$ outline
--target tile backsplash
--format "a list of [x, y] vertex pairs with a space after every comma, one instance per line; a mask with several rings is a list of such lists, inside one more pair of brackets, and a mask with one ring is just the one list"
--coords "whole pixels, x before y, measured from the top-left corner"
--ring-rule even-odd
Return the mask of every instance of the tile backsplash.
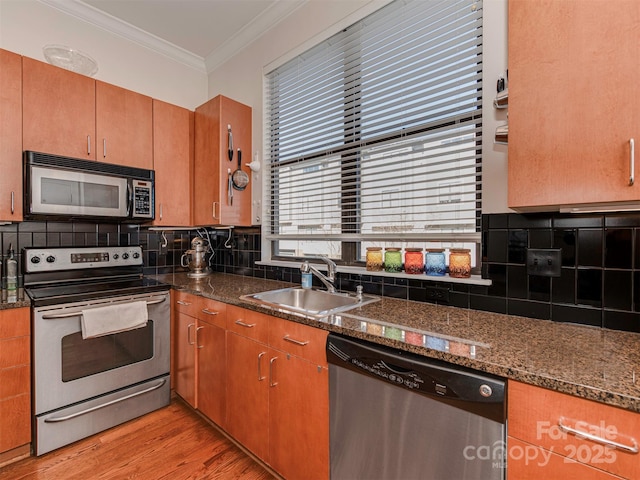
[[[378, 277], [366, 274], [338, 273], [337, 285], [340, 289], [353, 291], [357, 285], [362, 285], [367, 293], [423, 302], [439, 303], [467, 308], [630, 331], [640, 332], [640, 213], [587, 215], [550, 214], [504, 214], [482, 215], [482, 277], [492, 279], [491, 287], [434, 281], [423, 275], [412, 278]], [[209, 263], [215, 271], [300, 283], [300, 269], [259, 265], [261, 240], [259, 227], [238, 228], [231, 231], [208, 229], [154, 231], [135, 225], [74, 222], [23, 222], [0, 227], [0, 241], [3, 265], [10, 243], [18, 255], [21, 270], [21, 248], [32, 246], [59, 246], [142, 245], [145, 258], [145, 273], [154, 274], [185, 270], [180, 264], [181, 255], [189, 248], [191, 239], [196, 235], [209, 236], [214, 254]], [[526, 260], [528, 248], [561, 250], [561, 273], [558, 278], [527, 275]]]

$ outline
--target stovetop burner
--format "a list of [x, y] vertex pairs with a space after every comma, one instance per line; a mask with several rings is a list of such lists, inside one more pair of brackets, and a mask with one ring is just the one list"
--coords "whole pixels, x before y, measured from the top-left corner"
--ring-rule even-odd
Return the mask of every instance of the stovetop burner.
[[102, 298], [168, 291], [171, 286], [142, 275], [143, 256], [141, 246], [132, 247], [99, 247], [29, 248], [24, 251], [24, 278], [25, 290], [35, 307], [87, 301]]

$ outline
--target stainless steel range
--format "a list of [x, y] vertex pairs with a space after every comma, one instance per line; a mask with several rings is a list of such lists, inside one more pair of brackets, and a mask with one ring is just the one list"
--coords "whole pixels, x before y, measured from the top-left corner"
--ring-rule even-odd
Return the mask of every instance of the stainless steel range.
[[130, 247], [29, 248], [24, 251], [24, 273], [25, 289], [32, 302], [34, 445], [35, 454], [39, 455], [170, 404], [170, 286], [142, 276], [142, 247]]

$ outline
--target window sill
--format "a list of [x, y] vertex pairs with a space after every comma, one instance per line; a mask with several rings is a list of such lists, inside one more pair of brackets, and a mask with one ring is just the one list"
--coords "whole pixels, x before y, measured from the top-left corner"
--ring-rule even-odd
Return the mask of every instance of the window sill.
[[[425, 280], [437, 282], [465, 284], [486, 286], [490, 286], [492, 283], [490, 279], [484, 279], [478, 275], [473, 275], [469, 278], [455, 278], [447, 275], [443, 276], [429, 276], [422, 274], [393, 273], [381, 271], [377, 272], [368, 271], [362, 267], [344, 266], [338, 265], [337, 268], [338, 273], [347, 273], [382, 277], [397, 278], [403, 278], [415, 280]], [[297, 261], [287, 261], [274, 260], [270, 261], [259, 261], [255, 263], [259, 265], [284, 267], [293, 268], [299, 268], [301, 262]], [[326, 270], [326, 265], [322, 264], [313, 264], [320, 270]]]

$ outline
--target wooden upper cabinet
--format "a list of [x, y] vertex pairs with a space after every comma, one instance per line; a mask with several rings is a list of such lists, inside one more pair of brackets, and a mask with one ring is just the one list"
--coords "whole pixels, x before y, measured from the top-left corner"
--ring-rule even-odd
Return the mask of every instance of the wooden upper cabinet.
[[22, 221], [22, 60], [21, 56], [5, 50], [0, 49], [0, 163], [2, 170], [0, 177], [0, 221]]
[[[250, 107], [223, 96], [217, 96], [195, 110], [195, 156], [194, 179], [194, 199], [193, 212], [195, 225], [218, 225], [251, 226], [251, 196], [252, 183], [250, 170], [247, 166], [252, 156], [252, 112]], [[238, 148], [242, 153], [242, 169], [250, 178], [249, 184], [241, 191], [230, 186], [230, 177], [238, 167]], [[228, 126], [231, 126], [233, 141], [233, 160], [228, 159]]]
[[141, 94], [100, 81], [96, 81], [96, 121], [97, 143], [97, 160], [110, 163], [148, 169], [153, 169], [153, 115], [152, 98]]
[[508, 158], [508, 203], [511, 208], [522, 210], [554, 210], [562, 206], [636, 201], [640, 200], [640, 162], [636, 162], [636, 180], [631, 186], [631, 138], [635, 141], [636, 154], [640, 160], [640, 61], [640, 3], [635, 0], [608, 2], [589, 0], [577, 2], [546, 0], [532, 2], [512, 0], [508, 4], [509, 34], [509, 135]]
[[153, 167], [155, 171], [155, 216], [154, 225], [163, 226], [192, 226], [191, 212], [193, 172], [193, 113], [186, 109], [157, 100], [153, 100]]
[[23, 149], [84, 159], [96, 159], [96, 137], [95, 120], [96, 116], [95, 89], [95, 80], [88, 77], [23, 56]]

